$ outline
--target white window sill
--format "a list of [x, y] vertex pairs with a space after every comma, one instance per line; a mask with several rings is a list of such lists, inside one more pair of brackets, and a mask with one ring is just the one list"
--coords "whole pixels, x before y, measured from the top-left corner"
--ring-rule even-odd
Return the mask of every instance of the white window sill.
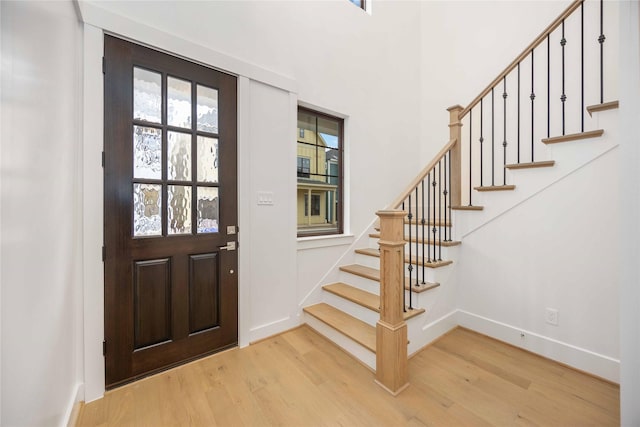
[[312, 236], [310, 237], [301, 237], [297, 239], [297, 250], [303, 250], [327, 247], [343, 246], [352, 244], [354, 241], [354, 235], [348, 234], [342, 234], [340, 235]]

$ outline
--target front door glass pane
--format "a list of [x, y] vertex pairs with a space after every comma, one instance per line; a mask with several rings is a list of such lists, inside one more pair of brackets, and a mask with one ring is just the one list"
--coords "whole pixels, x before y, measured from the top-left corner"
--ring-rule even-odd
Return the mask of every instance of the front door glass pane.
[[134, 226], [134, 236], [160, 236], [162, 233], [162, 215], [161, 211], [162, 199], [162, 185], [151, 184], [133, 183], [133, 190]]
[[197, 187], [197, 233], [209, 233], [218, 232], [218, 214], [219, 210], [218, 201], [218, 188], [214, 187]]
[[184, 128], [191, 128], [191, 82], [171, 77], [167, 77], [167, 98], [167, 121], [168, 125]]
[[186, 181], [191, 180], [191, 135], [183, 133], [169, 131], [168, 134], [167, 174], [167, 179], [171, 180]]
[[167, 198], [168, 212], [167, 218], [168, 222], [168, 234], [190, 234], [192, 230], [191, 229], [191, 187], [189, 186], [169, 185]]
[[162, 103], [161, 86], [161, 74], [156, 72], [151, 71], [136, 67], [134, 67], [134, 78], [133, 87], [134, 91], [133, 102], [133, 118], [137, 120], [142, 120], [155, 123], [161, 123], [161, 107]]
[[197, 149], [198, 153], [197, 166], [197, 178], [199, 182], [209, 182], [213, 183], [218, 182], [218, 139], [200, 136], [197, 137]]
[[162, 131], [159, 129], [134, 125], [133, 130], [133, 147], [134, 169], [133, 174], [134, 178], [161, 179], [161, 160], [162, 152], [161, 148], [162, 142]]
[[218, 133], [218, 90], [201, 85], [197, 85], [197, 130], [213, 133]]

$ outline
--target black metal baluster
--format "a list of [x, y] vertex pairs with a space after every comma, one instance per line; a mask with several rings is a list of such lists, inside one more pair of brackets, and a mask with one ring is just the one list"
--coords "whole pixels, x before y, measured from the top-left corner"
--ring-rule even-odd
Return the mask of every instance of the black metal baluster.
[[[451, 210], [450, 212], [451, 202], [450, 188], [451, 182], [451, 151], [449, 151], [448, 154], [448, 169], [449, 173], [448, 180], [448, 185], [446, 190], [448, 194], [448, 206], [447, 204], [447, 200], [445, 197], [445, 213], [449, 212], [449, 217], [451, 217]], [[449, 231], [449, 238], [448, 242], [452, 240], [452, 228], [450, 228]]]
[[481, 99], [480, 102], [480, 136], [479, 140], [480, 144], [480, 187], [484, 186], [483, 185], [483, 140], [484, 142], [483, 133], [483, 99]]
[[507, 103], [506, 103], [508, 95], [506, 91], [506, 76], [504, 76], [503, 81], [503, 128], [503, 185], [506, 185], [506, 149], [507, 145], [506, 134], [506, 115]]
[[603, 29], [603, 0], [600, 0], [600, 36], [598, 37], [598, 41], [600, 45], [600, 101], [601, 105], [604, 101], [603, 82], [603, 46], [606, 39]]
[[[427, 262], [430, 263], [431, 261], [431, 247], [429, 243], [430, 237], [430, 228], [431, 220], [430, 213], [431, 215], [430, 202], [430, 190], [431, 189], [427, 188]], [[427, 181], [428, 185], [430, 185], [431, 181], [431, 170], [428, 174]]]
[[[404, 267], [403, 269], [402, 279], [403, 281], [403, 293], [402, 291], [403, 299], [403, 311], [406, 312], [406, 292], [405, 294], [404, 290], [406, 287], [406, 274], [404, 274]], [[404, 266], [405, 252], [405, 246], [403, 246], [402, 249], [402, 254], [403, 264]], [[402, 209], [404, 212], [405, 208], [405, 202], [403, 202], [402, 205]], [[404, 228], [403, 230], [403, 238], [404, 236]]]
[[547, 39], [547, 63], [548, 67], [547, 72], [547, 138], [551, 137], [550, 136], [550, 34], [548, 34]]
[[422, 217], [421, 219], [422, 231], [422, 284], [425, 284], [425, 208], [424, 185], [424, 178], [421, 183], [422, 207]]
[[581, 132], [584, 132], [584, 114], [585, 110], [584, 89], [584, 1], [581, 5], [581, 66], [581, 109], [580, 113], [581, 119]]
[[518, 61], [517, 68], [517, 163], [520, 164], [520, 91], [521, 93], [520, 86], [520, 64]]
[[418, 264], [419, 258], [419, 250], [418, 252], [419, 244], [419, 227], [418, 220], [419, 214], [418, 216], [419, 210], [418, 203], [419, 199], [418, 194], [418, 186], [416, 186], [415, 191], [416, 208], [415, 223], [415, 237], [416, 241], [415, 243], [416, 265], [416, 286], [418, 286], [419, 278], [419, 268]]
[[433, 261], [436, 262], [436, 249], [435, 245], [436, 239], [436, 224], [438, 224], [438, 220], [436, 217], [436, 184], [437, 186], [436, 177], [435, 167], [434, 165], [433, 174], [433, 180], [432, 184], [433, 190], [433, 221], [432, 236], [433, 234], [432, 243], [434, 247], [433, 250]]
[[535, 98], [534, 85], [534, 51], [532, 48], [531, 53], [531, 93], [530, 97], [531, 101], [531, 162], [534, 163], [534, 102]]
[[[444, 197], [444, 217], [445, 225], [447, 222], [447, 193], [448, 195], [447, 186], [447, 154], [450, 152], [446, 152], [448, 153], [445, 153], [444, 162], [444, 189], [443, 193]], [[444, 240], [447, 241], [447, 232], [448, 228], [445, 228], [444, 233]]]
[[567, 98], [565, 92], [565, 46], [567, 42], [565, 36], [565, 30], [564, 19], [562, 22], [562, 37], [560, 42], [562, 49], [562, 94], [560, 99], [562, 103], [562, 135], [565, 135], [565, 102]]
[[[409, 195], [408, 200], [408, 207], [409, 215], [408, 213], [409, 224], [408, 228], [409, 232], [408, 235], [409, 245], [408, 243], [409, 249], [409, 264], [408, 268], [409, 274], [409, 287], [411, 287], [413, 275], [412, 276], [413, 269], [412, 260], [413, 262], [412, 253], [412, 232], [411, 221], [413, 216], [412, 213], [411, 195]], [[409, 309], [411, 309], [411, 293], [410, 288], [409, 291]], [[403, 289], [403, 293], [405, 292], [406, 286]], [[404, 223], [403, 225], [403, 235], [404, 233]]]
[[472, 108], [469, 112], [469, 206], [472, 206]]
[[495, 187], [495, 163], [494, 165], [495, 149], [494, 145], [495, 139], [495, 121], [494, 116], [495, 118], [494, 111], [494, 87], [491, 90], [491, 131], [492, 135], [491, 146], [491, 185]]
[[438, 261], [442, 261], [441, 254], [441, 231], [443, 227], [446, 227], [446, 221], [443, 225], [442, 220], [442, 214], [441, 210], [442, 204], [440, 197], [441, 189], [441, 159], [438, 163], [438, 222], [441, 224], [438, 228], [438, 242], [439, 252]]

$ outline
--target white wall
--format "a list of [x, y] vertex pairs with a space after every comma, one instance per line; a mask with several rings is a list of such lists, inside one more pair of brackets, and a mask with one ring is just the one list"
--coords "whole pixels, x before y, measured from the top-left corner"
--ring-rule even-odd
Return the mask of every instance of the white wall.
[[621, 46], [619, 79], [621, 87], [620, 110], [621, 143], [620, 148], [619, 176], [621, 187], [621, 196], [618, 204], [620, 224], [618, 229], [621, 245], [619, 264], [620, 278], [621, 394], [621, 426], [640, 425], [640, 356], [640, 286], [640, 262], [640, 228], [638, 222], [640, 215], [640, 167], [640, 143], [637, 130], [640, 117], [640, 8], [637, 2], [621, 2], [620, 38], [623, 42]]
[[525, 49], [571, 2], [567, 0], [545, 1], [514, 0], [508, 1], [422, 1], [422, 62], [423, 78], [421, 96], [421, 124], [424, 141], [422, 148], [423, 163], [427, 163], [448, 140], [449, 132], [447, 125], [449, 118], [446, 108], [458, 104], [465, 107]]
[[[458, 304], [463, 313], [463, 325], [613, 381], [619, 381], [619, 305], [617, 261], [620, 253], [618, 235], [611, 221], [619, 196], [619, 180], [615, 171], [618, 159], [618, 148], [612, 148], [601, 156], [554, 182], [548, 187], [467, 234], [462, 239], [458, 269]], [[559, 326], [545, 323], [546, 308], [558, 309]]]
[[[299, 303], [343, 253], [350, 237], [303, 243], [305, 250], [299, 254], [295, 226], [295, 116], [297, 102], [345, 117], [346, 169], [348, 204], [347, 234], [360, 235], [375, 217], [375, 211], [385, 206], [420, 169], [417, 153], [420, 134], [416, 125], [419, 115], [418, 89], [420, 80], [419, 59], [419, 4], [414, 2], [380, 2], [372, 16], [343, 0], [332, 1], [158, 2], [151, 9], [148, 2], [79, 2], [86, 26], [85, 37], [99, 28], [239, 75], [239, 112], [240, 344], [244, 345], [298, 324]], [[86, 351], [93, 374], [87, 373], [87, 401], [98, 397], [95, 378], [99, 375], [101, 355], [95, 350], [102, 339], [98, 316], [91, 316], [84, 328], [93, 332], [86, 340]], [[100, 115], [100, 98], [86, 98], [85, 122]], [[93, 280], [84, 287], [94, 305], [101, 299], [102, 283]], [[274, 192], [274, 206], [256, 206], [257, 191]], [[93, 80], [85, 90], [101, 86], [101, 78], [92, 68], [84, 79]], [[85, 223], [85, 236], [102, 237], [95, 223]], [[85, 150], [95, 151], [102, 144], [98, 138], [86, 138]], [[85, 39], [85, 53], [102, 49], [99, 43]], [[94, 206], [102, 203], [101, 194], [91, 194]], [[93, 58], [85, 63], [85, 72], [96, 65]], [[98, 278], [99, 266], [93, 266], [93, 277]], [[398, 180], [388, 179], [396, 173]]]
[[82, 259], [80, 254], [81, 222], [79, 179], [81, 148], [79, 143], [80, 109], [80, 58], [81, 34], [72, 2], [4, 2], [0, 3], [1, 12], [2, 49], [1, 202], [2, 356], [2, 425], [11, 426], [59, 425], [64, 423], [78, 393], [81, 365], [81, 279]]

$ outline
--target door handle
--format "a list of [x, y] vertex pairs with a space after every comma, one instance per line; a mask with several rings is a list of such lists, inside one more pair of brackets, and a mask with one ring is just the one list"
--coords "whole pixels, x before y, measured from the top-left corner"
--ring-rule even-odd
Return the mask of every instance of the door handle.
[[231, 251], [235, 251], [237, 247], [237, 242], [233, 241], [231, 242], [227, 242], [227, 245], [224, 246], [220, 246], [219, 249], [224, 250]]

